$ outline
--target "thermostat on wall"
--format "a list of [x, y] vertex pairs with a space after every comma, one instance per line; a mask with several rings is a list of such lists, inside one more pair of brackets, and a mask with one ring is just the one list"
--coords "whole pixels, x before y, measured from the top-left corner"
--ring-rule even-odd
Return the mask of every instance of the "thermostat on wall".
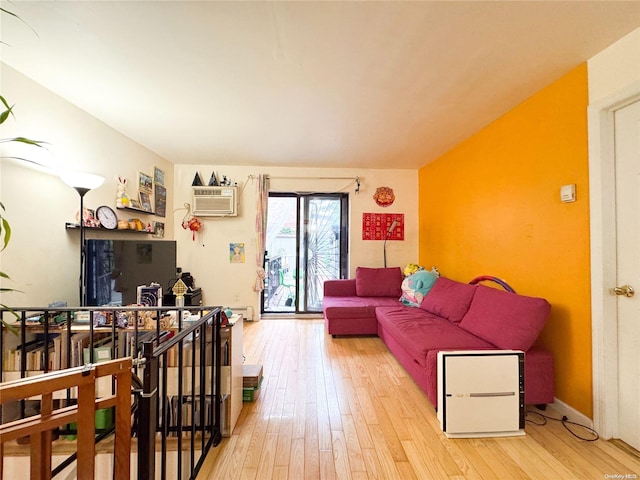
[[570, 184], [561, 186], [561, 190], [560, 194], [562, 202], [567, 203], [576, 201], [576, 184]]

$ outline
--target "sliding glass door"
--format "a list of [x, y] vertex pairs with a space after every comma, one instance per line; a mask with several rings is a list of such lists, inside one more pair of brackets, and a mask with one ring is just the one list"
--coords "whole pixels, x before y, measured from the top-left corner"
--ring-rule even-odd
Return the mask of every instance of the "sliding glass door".
[[262, 313], [316, 313], [322, 311], [323, 282], [328, 279], [347, 278], [348, 194], [317, 194], [277, 193], [269, 193], [265, 266], [266, 276], [266, 283], [262, 299]]

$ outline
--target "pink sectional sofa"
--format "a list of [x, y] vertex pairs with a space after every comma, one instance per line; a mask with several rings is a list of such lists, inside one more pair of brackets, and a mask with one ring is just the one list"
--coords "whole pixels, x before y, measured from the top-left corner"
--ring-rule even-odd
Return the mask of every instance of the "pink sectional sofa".
[[355, 279], [331, 280], [324, 283], [323, 310], [328, 333], [334, 336], [377, 334], [437, 409], [437, 352], [443, 350], [506, 349], [525, 351], [525, 403], [540, 406], [554, 401], [554, 375], [552, 354], [535, 341], [549, 316], [550, 304], [544, 299], [520, 295], [485, 286], [462, 283], [443, 277], [437, 279], [418, 307], [407, 306], [400, 302], [402, 278], [401, 268], [368, 268], [358, 267]]

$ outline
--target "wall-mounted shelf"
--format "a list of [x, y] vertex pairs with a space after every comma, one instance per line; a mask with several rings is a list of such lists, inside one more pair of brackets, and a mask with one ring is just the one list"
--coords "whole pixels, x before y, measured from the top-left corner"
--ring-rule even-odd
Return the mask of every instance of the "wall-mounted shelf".
[[[86, 226], [83, 228], [87, 231], [92, 231], [115, 232], [129, 233], [146, 234], [150, 234], [154, 232], [148, 232], [144, 230], [122, 229], [107, 229], [103, 227], [92, 227]], [[80, 229], [80, 227], [78, 224], [66, 222], [65, 225], [65, 229], [69, 230]]]
[[133, 207], [115, 207], [119, 210], [128, 210], [146, 214], [150, 215], [154, 215], [156, 214], [152, 211], [150, 211]]

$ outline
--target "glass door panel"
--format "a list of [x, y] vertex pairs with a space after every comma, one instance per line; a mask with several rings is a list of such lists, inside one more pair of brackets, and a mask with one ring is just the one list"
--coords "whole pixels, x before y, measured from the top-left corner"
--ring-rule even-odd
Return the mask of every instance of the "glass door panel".
[[314, 313], [322, 311], [323, 282], [328, 279], [346, 278], [347, 266], [348, 196], [344, 194], [316, 194], [270, 193], [268, 210], [265, 270], [267, 274], [265, 289], [262, 300], [262, 313]]

